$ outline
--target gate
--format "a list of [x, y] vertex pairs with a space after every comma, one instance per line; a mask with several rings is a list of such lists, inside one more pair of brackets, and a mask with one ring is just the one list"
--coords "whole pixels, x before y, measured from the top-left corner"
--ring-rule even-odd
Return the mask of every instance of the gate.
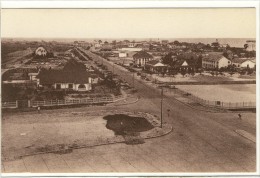
[[19, 100], [17, 101], [18, 103], [18, 108], [28, 108], [29, 107], [28, 102], [28, 100]]

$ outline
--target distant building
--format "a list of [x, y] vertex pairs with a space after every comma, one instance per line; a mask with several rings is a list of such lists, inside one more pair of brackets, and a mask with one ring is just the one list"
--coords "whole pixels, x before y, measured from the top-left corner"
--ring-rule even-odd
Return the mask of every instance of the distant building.
[[190, 71], [195, 70], [195, 66], [194, 62], [190, 60], [181, 59], [174, 61], [174, 63], [173, 68], [177, 70], [178, 71]]
[[118, 50], [125, 51], [134, 51], [135, 52], [142, 51], [142, 48], [122, 48]]
[[170, 42], [167, 40], [162, 40], [161, 43], [162, 45], [166, 45]]
[[130, 42], [132, 43], [128, 43], [128, 47], [132, 48], [136, 46], [136, 43], [134, 42]]
[[42, 46], [38, 47], [35, 51], [35, 55], [40, 56], [46, 56], [47, 54], [47, 50], [43, 47]]
[[216, 41], [211, 43], [211, 47], [215, 48], [219, 48], [220, 46], [220, 42], [219, 44], [218, 39], [216, 39]]
[[85, 41], [74, 41], [75, 46], [80, 47], [86, 47], [90, 46], [90, 43], [89, 43]]
[[145, 66], [145, 65], [147, 62], [152, 60], [153, 58], [153, 56], [148, 53], [144, 51], [140, 51], [138, 52], [134, 55], [133, 56], [133, 64], [139, 67], [141, 67]]
[[248, 58], [235, 58], [232, 60], [232, 64], [237, 67], [240, 68], [255, 68], [256, 64], [255, 63], [255, 58], [250, 58], [252, 59]]
[[202, 58], [202, 67], [208, 69], [213, 69], [217, 68], [218, 69], [222, 67], [226, 67], [230, 65], [231, 65], [231, 61], [225, 57], [221, 54], [217, 53], [211, 53], [213, 54], [208, 54]]
[[120, 51], [119, 54], [119, 58], [123, 58], [127, 57], [127, 52], [123, 51]]
[[246, 51], [256, 51], [256, 41], [254, 40], [250, 40], [246, 41], [245, 47], [246, 45]]
[[165, 72], [167, 71], [167, 67], [169, 67], [161, 62], [162, 61], [156, 60], [150, 60], [152, 61], [148, 61], [145, 65], [145, 70], [148, 70], [152, 72], [157, 72], [162, 73], [160, 72]]

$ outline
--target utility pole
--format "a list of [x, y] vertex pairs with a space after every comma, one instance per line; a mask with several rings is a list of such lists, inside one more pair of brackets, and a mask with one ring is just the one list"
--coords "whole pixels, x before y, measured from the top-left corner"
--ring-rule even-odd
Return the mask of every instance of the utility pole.
[[134, 81], [134, 71], [133, 74], [133, 88], [135, 88]]
[[113, 76], [114, 74], [114, 62], [113, 64]]
[[162, 129], [163, 117], [163, 87], [161, 87], [161, 127]]

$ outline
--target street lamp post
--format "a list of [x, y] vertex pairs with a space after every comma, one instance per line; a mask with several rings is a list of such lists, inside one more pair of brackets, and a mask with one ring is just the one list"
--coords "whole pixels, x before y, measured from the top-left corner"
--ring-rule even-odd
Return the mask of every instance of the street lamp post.
[[161, 127], [162, 129], [163, 117], [163, 87], [161, 87]]

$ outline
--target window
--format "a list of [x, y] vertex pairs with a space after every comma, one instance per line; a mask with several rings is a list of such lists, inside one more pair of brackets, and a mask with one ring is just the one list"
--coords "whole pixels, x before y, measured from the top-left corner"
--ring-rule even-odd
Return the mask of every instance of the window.
[[56, 84], [56, 89], [61, 89], [61, 84]]
[[68, 84], [68, 88], [71, 89], [73, 89], [73, 84]]
[[78, 87], [78, 88], [82, 88], [80, 89], [86, 88], [84, 84], [80, 84]]

